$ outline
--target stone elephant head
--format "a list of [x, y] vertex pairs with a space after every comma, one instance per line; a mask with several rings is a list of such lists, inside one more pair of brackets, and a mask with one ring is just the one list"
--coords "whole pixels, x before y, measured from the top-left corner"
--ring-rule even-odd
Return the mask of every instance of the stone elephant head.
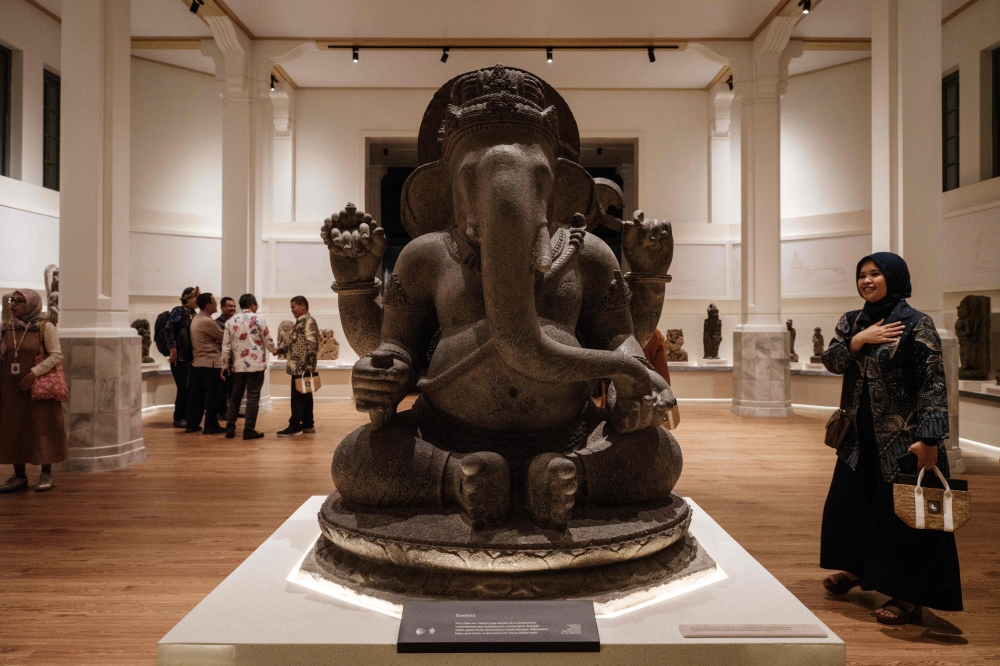
[[[414, 172], [403, 187], [401, 204], [402, 222], [412, 236], [456, 226], [466, 241], [479, 249], [484, 299], [493, 342], [503, 360], [517, 371], [543, 381], [577, 381], [613, 377], [622, 395], [649, 392], [649, 376], [641, 363], [622, 354], [574, 347], [556, 342], [543, 332], [535, 305], [536, 286], [541, 276], [553, 268], [553, 236], [562, 229], [596, 226], [602, 215], [597, 184], [587, 171], [575, 161], [580, 142], [569, 109], [554, 90], [529, 73], [500, 66], [466, 74], [446, 84], [447, 103], [430, 106], [421, 130], [421, 158], [428, 158], [426, 131], [437, 124], [437, 154]], [[590, 236], [586, 242], [604, 242]]]

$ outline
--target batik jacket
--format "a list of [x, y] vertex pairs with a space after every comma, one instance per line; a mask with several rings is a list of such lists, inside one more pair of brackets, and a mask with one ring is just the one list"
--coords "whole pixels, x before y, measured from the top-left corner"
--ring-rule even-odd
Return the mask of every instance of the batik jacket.
[[221, 349], [223, 367], [230, 367], [231, 360], [233, 372], [261, 372], [266, 369], [267, 351], [277, 352], [266, 321], [263, 317], [247, 310], [245, 310], [227, 320]]
[[288, 357], [286, 369], [287, 373], [294, 376], [303, 374], [305, 368], [316, 369], [318, 348], [319, 348], [319, 331], [317, 322], [311, 315], [305, 314], [297, 319], [291, 335], [291, 340], [287, 351]]
[[829, 347], [822, 355], [824, 365], [830, 372], [844, 376], [841, 403], [853, 426], [838, 450], [838, 457], [855, 470], [858, 462], [857, 415], [866, 376], [879, 456], [884, 480], [891, 483], [899, 473], [897, 458], [903, 456], [915, 441], [938, 445], [938, 467], [948, 476], [948, 464], [944, 441], [950, 435], [946, 385], [940, 338], [930, 317], [912, 308], [903, 299], [885, 322], [901, 321], [905, 326], [903, 335], [895, 342], [864, 346], [856, 355], [850, 352], [851, 338], [862, 329], [856, 324], [861, 310], [846, 313], [839, 321]]

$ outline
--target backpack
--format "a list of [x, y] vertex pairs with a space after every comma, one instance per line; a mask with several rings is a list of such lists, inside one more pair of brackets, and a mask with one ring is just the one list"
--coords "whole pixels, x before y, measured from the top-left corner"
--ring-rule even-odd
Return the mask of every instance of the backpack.
[[165, 330], [170, 311], [164, 311], [157, 316], [154, 327], [154, 339], [157, 350], [164, 356], [169, 356], [170, 351], [165, 338]]

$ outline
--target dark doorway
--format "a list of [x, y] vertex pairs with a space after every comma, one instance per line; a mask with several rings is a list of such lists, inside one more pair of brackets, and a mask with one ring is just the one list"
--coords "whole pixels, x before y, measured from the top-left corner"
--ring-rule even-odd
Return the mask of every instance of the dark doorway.
[[387, 245], [383, 259], [383, 267], [386, 277], [393, 272], [396, 261], [403, 249], [412, 239], [401, 224], [401, 195], [404, 183], [409, 176], [415, 169], [414, 167], [398, 167], [390, 166], [381, 181], [380, 191], [381, 225], [385, 230], [387, 241]]
[[[613, 250], [620, 266], [622, 261], [622, 233], [599, 224], [592, 232], [601, 239]], [[593, 178], [604, 178], [615, 182], [619, 187], [624, 188], [624, 182], [615, 167], [585, 167]], [[606, 212], [620, 219], [623, 219], [623, 209], [610, 206]]]

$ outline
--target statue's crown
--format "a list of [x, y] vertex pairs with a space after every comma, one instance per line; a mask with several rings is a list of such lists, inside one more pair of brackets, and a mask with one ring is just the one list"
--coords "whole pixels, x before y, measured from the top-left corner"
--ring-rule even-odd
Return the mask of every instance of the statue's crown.
[[506, 68], [499, 64], [493, 67], [471, 72], [459, 78], [452, 88], [446, 116], [439, 130], [440, 153], [446, 160], [458, 139], [476, 131], [481, 131], [501, 125], [523, 125], [538, 131], [552, 142], [558, 151], [559, 142], [558, 115], [554, 106], [546, 106], [544, 87], [538, 78], [526, 72]]

